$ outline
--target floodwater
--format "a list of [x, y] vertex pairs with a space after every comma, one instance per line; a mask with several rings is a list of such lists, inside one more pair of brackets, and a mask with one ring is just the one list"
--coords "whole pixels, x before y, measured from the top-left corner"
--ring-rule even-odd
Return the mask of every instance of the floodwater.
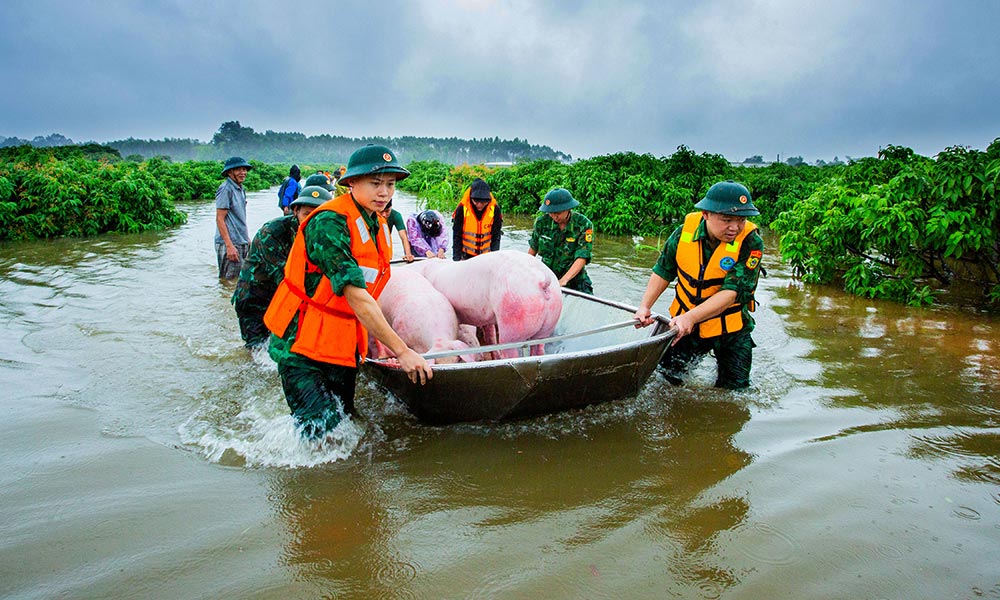
[[[189, 224], [165, 233], [0, 245], [0, 598], [640, 598], [1000, 598], [1000, 319], [957, 308], [918, 309], [851, 298], [832, 288], [799, 285], [777, 259], [770, 237], [761, 287], [752, 390], [736, 393], [711, 388], [714, 364], [708, 359], [683, 387], [671, 387], [654, 375], [638, 396], [580, 411], [510, 423], [432, 427], [421, 425], [396, 401], [363, 381], [358, 395], [359, 417], [340, 426], [337, 439], [322, 448], [309, 447], [295, 437], [273, 363], [243, 350], [229, 299], [231, 288], [215, 279], [213, 203], [188, 204]], [[636, 240], [600, 237], [591, 271], [597, 295], [634, 305], [641, 295], [656, 252], [636, 249]], [[277, 215], [273, 190], [250, 195], [251, 228]], [[511, 219], [503, 247], [526, 249], [528, 219]], [[407, 215], [415, 200], [400, 193], [396, 203]]]

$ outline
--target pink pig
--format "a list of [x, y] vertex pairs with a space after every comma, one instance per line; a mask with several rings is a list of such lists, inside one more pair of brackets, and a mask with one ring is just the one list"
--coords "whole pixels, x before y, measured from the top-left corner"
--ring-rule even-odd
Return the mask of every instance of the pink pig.
[[[469, 349], [469, 344], [460, 339], [458, 322], [455, 312], [447, 298], [431, 285], [429, 281], [414, 268], [392, 268], [391, 277], [379, 297], [378, 303], [388, 322], [405, 343], [419, 353]], [[461, 359], [467, 362], [474, 362], [478, 357], [471, 352], [460, 357], [448, 357], [437, 359], [437, 363], [454, 363]], [[385, 346], [378, 344], [379, 356], [391, 354]]]
[[[525, 341], [550, 337], [554, 331], [562, 311], [562, 296], [557, 276], [539, 260], [521, 251], [503, 250], [484, 254], [459, 262], [428, 260], [415, 265], [436, 288], [451, 302], [460, 323], [483, 328], [484, 340], [487, 344]], [[515, 358], [520, 355], [516, 349], [502, 351], [504, 358]], [[532, 346], [531, 355], [543, 354], [543, 346]]]

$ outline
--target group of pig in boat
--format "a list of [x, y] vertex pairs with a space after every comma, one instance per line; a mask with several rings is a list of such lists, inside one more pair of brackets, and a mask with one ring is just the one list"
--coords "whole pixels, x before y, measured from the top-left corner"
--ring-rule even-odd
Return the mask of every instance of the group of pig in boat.
[[[548, 338], [553, 334], [562, 311], [563, 299], [558, 280], [554, 273], [538, 260], [521, 251], [501, 250], [458, 262], [432, 259], [394, 267], [392, 275], [378, 299], [379, 306], [391, 326], [410, 347], [422, 354], [464, 349], [464, 354], [436, 359], [438, 363], [474, 362], [490, 358], [516, 358], [520, 353], [515, 349], [499, 350], [499, 356], [477, 353], [481, 337], [483, 345], [503, 344]], [[391, 356], [391, 352], [375, 339], [373, 357], [382, 358]], [[530, 348], [530, 355], [542, 355], [543, 346], [537, 345]]]

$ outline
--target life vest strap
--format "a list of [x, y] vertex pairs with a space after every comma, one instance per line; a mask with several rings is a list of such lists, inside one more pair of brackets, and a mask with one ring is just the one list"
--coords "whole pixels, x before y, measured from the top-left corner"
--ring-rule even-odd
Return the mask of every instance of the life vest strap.
[[302, 301], [308, 304], [313, 308], [321, 312], [335, 316], [341, 317], [354, 318], [356, 314], [352, 311], [347, 311], [340, 309], [335, 309], [323, 304], [317, 302], [305, 293], [305, 291], [289, 283], [285, 280], [285, 284], [292, 293]]

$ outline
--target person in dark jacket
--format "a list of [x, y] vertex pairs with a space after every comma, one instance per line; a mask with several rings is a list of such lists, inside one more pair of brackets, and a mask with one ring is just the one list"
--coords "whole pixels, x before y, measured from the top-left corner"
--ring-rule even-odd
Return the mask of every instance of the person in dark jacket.
[[464, 260], [483, 253], [500, 250], [502, 215], [500, 207], [486, 182], [480, 178], [476, 178], [465, 192], [453, 215], [453, 235], [452, 254], [455, 261]]

